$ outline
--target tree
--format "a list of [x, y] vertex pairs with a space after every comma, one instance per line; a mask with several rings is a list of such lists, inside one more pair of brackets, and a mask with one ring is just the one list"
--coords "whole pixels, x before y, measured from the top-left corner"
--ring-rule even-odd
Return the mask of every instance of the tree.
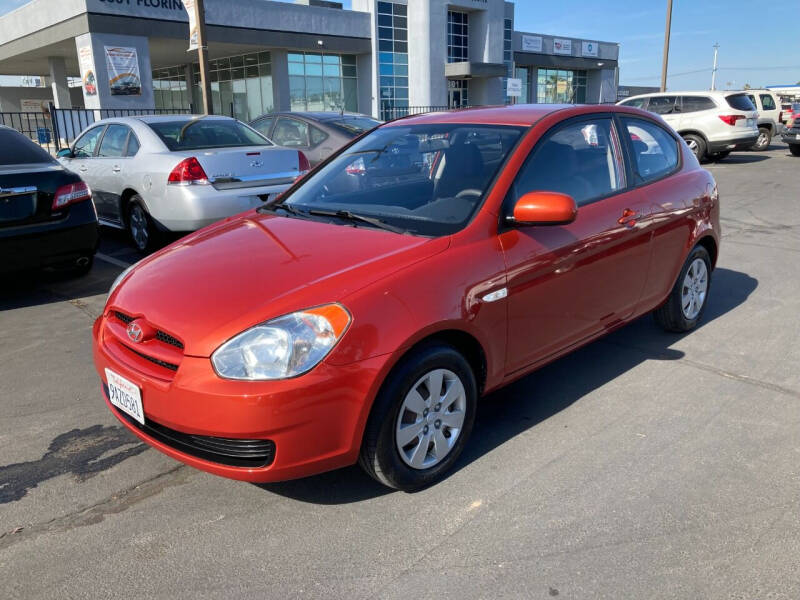
[[751, 87], [749, 83], [745, 83], [743, 88], [744, 90], [748, 90], [752, 88]]

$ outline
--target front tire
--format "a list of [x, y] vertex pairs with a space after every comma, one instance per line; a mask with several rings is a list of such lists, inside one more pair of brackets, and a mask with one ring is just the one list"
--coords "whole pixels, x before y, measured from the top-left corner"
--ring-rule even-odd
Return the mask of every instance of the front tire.
[[360, 466], [372, 477], [386, 486], [405, 491], [415, 491], [441, 480], [460, 455], [472, 430], [475, 418], [477, 399], [477, 385], [473, 371], [464, 357], [450, 345], [433, 343], [417, 349], [402, 360], [389, 374], [376, 399], [366, 426], [359, 459]]
[[771, 132], [769, 128], [765, 127], [759, 127], [759, 136], [756, 142], [751, 149], [755, 151], [762, 151], [767, 150], [770, 144], [771, 140]]
[[711, 284], [712, 269], [710, 256], [705, 248], [698, 245], [690, 253], [683, 266], [675, 284], [666, 302], [653, 312], [656, 322], [669, 332], [686, 332], [695, 328], [701, 319], [705, 309]]
[[694, 134], [686, 134], [682, 136], [687, 145], [699, 161], [703, 161], [706, 156], [706, 144], [703, 138]]
[[788, 146], [791, 154], [794, 156], [800, 156], [800, 144], [793, 144]]

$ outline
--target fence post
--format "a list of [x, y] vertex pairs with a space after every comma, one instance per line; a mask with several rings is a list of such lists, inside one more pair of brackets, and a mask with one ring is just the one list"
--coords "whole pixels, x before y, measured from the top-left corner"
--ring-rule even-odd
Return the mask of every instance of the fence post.
[[55, 145], [56, 151], [57, 152], [61, 149], [60, 144], [60, 133], [58, 127], [58, 123], [56, 110], [53, 102], [50, 102], [48, 108], [50, 116], [52, 128], [53, 128], [53, 137]]

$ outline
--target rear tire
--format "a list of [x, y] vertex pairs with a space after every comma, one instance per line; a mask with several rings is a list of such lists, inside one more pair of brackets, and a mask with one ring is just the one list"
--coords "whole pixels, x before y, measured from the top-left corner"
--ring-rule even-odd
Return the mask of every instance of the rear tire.
[[158, 247], [161, 240], [161, 236], [154, 223], [144, 207], [144, 203], [139, 195], [134, 195], [131, 198], [127, 208], [127, 229], [131, 240], [135, 248], [141, 252], [146, 253], [150, 252]]
[[771, 140], [771, 132], [769, 128], [765, 127], [759, 127], [759, 136], [755, 144], [751, 148], [752, 150], [757, 151], [763, 151], [767, 150], [770, 144]]
[[791, 154], [794, 156], [800, 156], [800, 144], [793, 144], [788, 146]]
[[703, 161], [706, 157], [706, 144], [703, 138], [694, 134], [684, 134], [682, 137], [691, 150], [699, 161]]
[[[410, 492], [430, 485], [442, 479], [458, 458], [466, 444], [474, 424], [477, 400], [477, 387], [474, 373], [465, 358], [451, 346], [441, 343], [431, 343], [415, 350], [399, 362], [388, 376], [376, 398], [365, 429], [359, 460], [360, 465], [374, 479], [389, 487]], [[428, 389], [432, 381], [439, 389]]]
[[686, 332], [695, 328], [703, 315], [706, 305], [711, 286], [712, 267], [710, 257], [706, 249], [699, 245], [691, 251], [684, 264], [666, 302], [653, 312], [654, 318], [661, 327], [670, 332]]

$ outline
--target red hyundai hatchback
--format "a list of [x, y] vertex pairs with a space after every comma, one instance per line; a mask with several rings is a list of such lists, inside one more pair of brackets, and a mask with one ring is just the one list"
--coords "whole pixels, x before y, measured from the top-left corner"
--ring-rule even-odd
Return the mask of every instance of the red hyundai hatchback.
[[387, 123], [346, 146], [273, 203], [202, 229], [138, 263], [118, 277], [94, 329], [94, 356], [109, 408], [134, 434], [161, 451], [194, 467], [235, 479], [264, 482], [301, 477], [359, 462], [378, 482], [410, 491], [440, 480], [461, 454], [473, 426], [478, 398], [650, 311], [668, 331], [688, 331], [696, 326], [706, 304], [719, 242], [719, 204], [716, 184], [677, 135], [656, 116], [629, 107], [533, 105], [476, 109], [411, 117]]

